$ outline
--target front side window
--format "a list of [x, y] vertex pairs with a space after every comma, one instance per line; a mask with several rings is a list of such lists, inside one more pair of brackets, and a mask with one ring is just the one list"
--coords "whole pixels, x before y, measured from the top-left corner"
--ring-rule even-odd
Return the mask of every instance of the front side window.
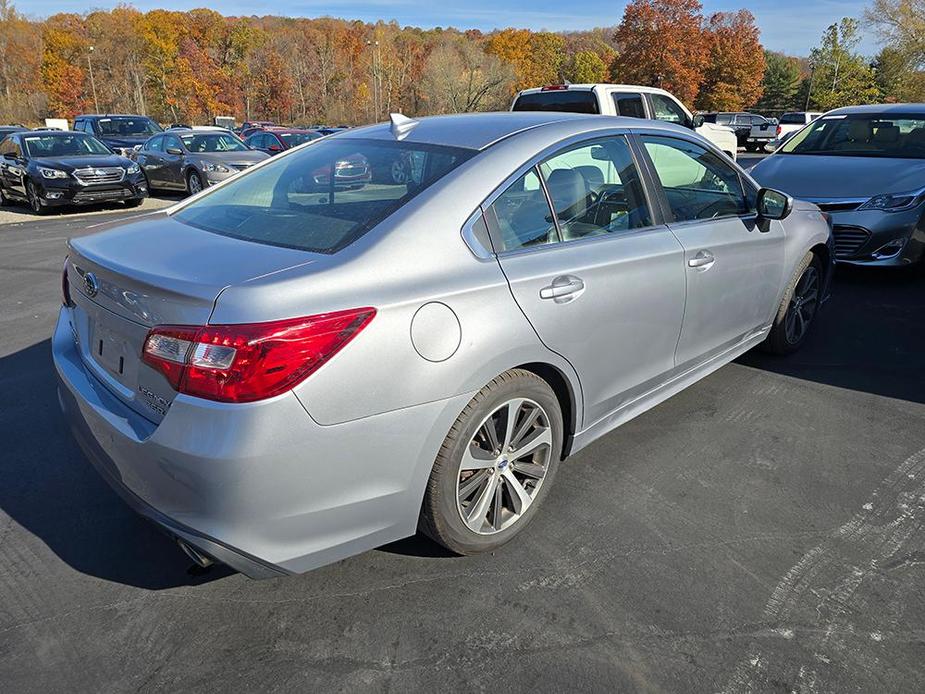
[[170, 150], [178, 150], [182, 151], [181, 143], [177, 137], [173, 136], [167, 136], [163, 138], [163, 143], [164, 151], [167, 152]]
[[31, 135], [23, 138], [27, 154], [32, 158], [43, 157], [81, 156], [98, 155], [112, 155], [111, 151], [94, 137], [76, 133], [58, 133], [49, 135]]
[[618, 93], [614, 92], [612, 96], [615, 107], [616, 113], [621, 116], [639, 118], [647, 118], [645, 111], [641, 94], [635, 93]]
[[150, 151], [163, 152], [163, 143], [164, 139], [161, 135], [156, 137], [152, 138], [145, 143], [144, 149]]
[[[173, 215], [175, 219], [206, 231], [249, 241], [322, 253], [334, 253], [355, 241], [435, 182], [475, 154], [474, 150], [411, 143], [347, 138], [320, 141], [311, 147], [278, 157], [266, 166], [246, 171], [226, 185], [208, 192]], [[400, 182], [372, 183], [370, 161], [383, 160], [388, 152], [420, 161]]]
[[673, 99], [661, 94], [654, 93], [650, 95], [655, 119], [681, 125], [687, 125], [689, 121], [688, 115], [680, 105]]
[[749, 213], [750, 205], [746, 199], [738, 173], [717, 155], [697, 144], [682, 139], [662, 136], [643, 135], [641, 138], [654, 167], [676, 221], [700, 220], [742, 215]]

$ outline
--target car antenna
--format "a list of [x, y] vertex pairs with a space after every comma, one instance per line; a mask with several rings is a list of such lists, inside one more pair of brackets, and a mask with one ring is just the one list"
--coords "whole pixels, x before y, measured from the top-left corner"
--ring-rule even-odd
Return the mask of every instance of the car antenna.
[[390, 116], [392, 136], [397, 140], [401, 140], [409, 134], [419, 123], [419, 121], [409, 118], [400, 113], [391, 113]]

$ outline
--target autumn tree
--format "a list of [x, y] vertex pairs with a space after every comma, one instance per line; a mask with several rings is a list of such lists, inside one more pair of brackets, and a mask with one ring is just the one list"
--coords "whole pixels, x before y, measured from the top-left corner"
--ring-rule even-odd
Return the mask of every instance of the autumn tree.
[[47, 97], [48, 112], [53, 116], [70, 118], [84, 110], [86, 101], [84, 88], [86, 59], [88, 52], [88, 45], [83, 35], [83, 27], [81, 17], [71, 14], [53, 15], [46, 21], [42, 37], [43, 44], [41, 70], [41, 77], [43, 89]]
[[699, 0], [632, 0], [625, 8], [623, 19], [616, 31], [615, 38], [620, 51], [613, 68], [622, 81], [666, 88], [690, 105], [696, 97], [703, 81], [709, 58], [709, 44], [703, 38], [701, 7]]
[[422, 78], [425, 93], [429, 95], [426, 112], [432, 114], [464, 112], [504, 108], [516, 78], [512, 67], [503, 63], [497, 56], [483, 51], [480, 46], [469, 41], [454, 39], [447, 39], [434, 48], [427, 60]]
[[565, 78], [572, 83], [594, 83], [606, 81], [609, 68], [599, 54], [593, 51], [579, 51], [571, 56], [564, 67]]
[[891, 47], [899, 50], [916, 67], [925, 67], [925, 0], [873, 0], [873, 5], [865, 12], [865, 18], [877, 31], [882, 39]]
[[44, 95], [34, 87], [39, 81], [43, 54], [40, 28], [26, 19], [6, 0], [0, 0], [0, 121], [5, 122], [14, 122], [35, 119], [44, 105]]
[[559, 82], [565, 41], [562, 36], [548, 32], [534, 32], [524, 29], [506, 29], [489, 35], [485, 51], [513, 67], [515, 80], [512, 86], [512, 91]]
[[884, 101], [891, 102], [920, 103], [925, 101], [925, 72], [918, 67], [914, 58], [900, 48], [893, 46], [886, 46], [875, 57], [873, 63], [876, 84]]
[[734, 12], [721, 12], [711, 15], [705, 29], [705, 38], [709, 46], [709, 60], [697, 101], [698, 107], [704, 110], [721, 111], [739, 111], [756, 103], [762, 94], [762, 80], [766, 65], [765, 58], [759, 39], [760, 33], [752, 13], [745, 9]]

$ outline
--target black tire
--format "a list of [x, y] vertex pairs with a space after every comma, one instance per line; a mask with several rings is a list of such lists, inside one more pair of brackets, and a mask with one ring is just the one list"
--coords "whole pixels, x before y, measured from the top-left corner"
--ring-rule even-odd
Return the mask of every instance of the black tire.
[[[800, 349], [810, 333], [822, 299], [823, 273], [822, 262], [811, 252], [806, 254], [797, 267], [788, 285], [769, 334], [762, 347], [767, 352], [780, 355], [790, 354]], [[796, 337], [788, 328], [788, 318], [795, 319], [794, 311], [800, 312], [799, 321], [804, 326]], [[811, 304], [804, 294], [811, 281], [815, 281], [815, 293]], [[806, 313], [810, 305], [812, 310]]]
[[37, 215], [44, 215], [48, 213], [48, 208], [42, 204], [37, 192], [32, 182], [27, 180], [25, 188], [26, 188], [27, 200], [30, 208], [33, 213]]
[[[435, 461], [426, 490], [419, 521], [419, 530], [451, 551], [464, 555], [494, 550], [512, 539], [530, 523], [552, 486], [561, 456], [564, 430], [560, 405], [552, 389], [543, 379], [529, 371], [514, 369], [497, 376], [473, 398], [456, 420], [446, 438]], [[526, 442], [540, 434], [550, 442], [530, 453], [534, 458], [516, 458], [516, 451], [510, 454], [510, 462], [490, 463], [491, 469], [467, 471], [461, 469], [464, 453], [476, 451], [490, 458], [498, 452], [478, 447], [477, 439], [488, 430], [482, 427], [492, 421], [500, 439], [504, 434], [492, 417], [511, 410], [507, 404], [523, 399], [523, 405], [516, 405], [513, 430], [521, 430], [517, 424], [531, 422], [520, 440]], [[471, 510], [483, 494], [497, 499], [487, 511], [485, 522], [491, 517], [495, 519], [486, 535], [473, 530], [463, 517], [465, 503]], [[535, 471], [519, 478], [522, 490], [529, 491], [531, 502], [520, 514], [515, 507], [523, 503], [523, 498], [516, 496], [507, 476], [521, 475], [528, 467]], [[458, 499], [467, 481], [479, 484], [470, 500]], [[492, 474], [500, 479], [501, 492], [485, 494]], [[539, 480], [533, 475], [543, 467], [546, 473]], [[504, 504], [508, 505], [501, 513], [502, 522], [498, 522], [498, 509]], [[484, 475], [485, 484], [476, 479], [475, 475]]]
[[12, 204], [12, 200], [6, 196], [5, 192], [1, 184], [0, 186], [0, 207], [8, 206]]
[[204, 188], [201, 176], [194, 170], [188, 173], [186, 177], [187, 187], [187, 194], [192, 195], [198, 193]]
[[136, 198], [138, 199], [125, 200], [124, 204], [126, 208], [136, 208], [142, 205], [144, 198]]

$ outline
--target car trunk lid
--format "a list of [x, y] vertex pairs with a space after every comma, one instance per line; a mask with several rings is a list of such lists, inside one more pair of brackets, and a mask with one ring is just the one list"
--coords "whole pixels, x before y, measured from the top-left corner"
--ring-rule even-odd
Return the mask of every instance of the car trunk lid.
[[206, 232], [175, 221], [164, 213], [121, 224], [118, 229], [70, 241], [67, 271], [73, 300], [72, 323], [84, 363], [117, 397], [142, 415], [159, 423], [176, 395], [162, 375], [140, 360], [145, 338], [152, 325], [207, 325], [216, 299], [226, 287], [312, 262], [317, 256], [307, 252], [258, 244]]

